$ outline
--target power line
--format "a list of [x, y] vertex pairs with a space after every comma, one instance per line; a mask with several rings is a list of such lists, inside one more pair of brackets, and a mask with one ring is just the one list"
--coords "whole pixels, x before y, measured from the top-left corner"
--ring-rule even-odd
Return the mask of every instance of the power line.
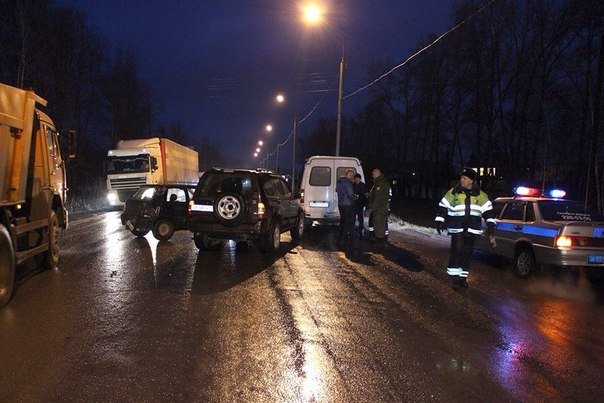
[[426, 50], [430, 48], [444, 37], [450, 33], [454, 31], [463, 25], [468, 21], [473, 18], [480, 13], [487, 7], [497, 0], [490, 0], [484, 5], [474, 13], [455, 26], [451, 28], [442, 34], [432, 42], [421, 49], [409, 57], [404, 61], [398, 65], [394, 67], [371, 82], [370, 83], [343, 97], [343, 100], [353, 96], [362, 91], [372, 86], [398, 69], [402, 67], [417, 56], [422, 53]]
[[[305, 117], [296, 123], [299, 125], [309, 118], [323, 101], [328, 92], [331, 90], [338, 76], [337, 73], [332, 80], [328, 88], [322, 92], [323, 94], [316, 104], [312, 107]], [[292, 130], [286, 139], [283, 143], [278, 143], [275, 149], [272, 153], [267, 154], [267, 156], [261, 162], [262, 165], [267, 159], [269, 157], [275, 154], [278, 148], [282, 147], [288, 143], [291, 138], [293, 134], [293, 128]]]

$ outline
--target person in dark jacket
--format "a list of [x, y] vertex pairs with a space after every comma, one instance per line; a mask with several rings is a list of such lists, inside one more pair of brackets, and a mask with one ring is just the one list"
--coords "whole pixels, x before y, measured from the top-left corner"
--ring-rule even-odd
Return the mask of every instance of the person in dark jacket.
[[339, 178], [336, 184], [336, 191], [338, 198], [338, 205], [340, 216], [340, 220], [338, 242], [343, 243], [345, 239], [352, 235], [354, 228], [353, 213], [355, 197], [352, 180], [355, 172], [351, 169], [348, 169], [343, 176]]
[[367, 192], [368, 192], [366, 184], [362, 180], [361, 175], [357, 173], [354, 176], [353, 183], [353, 187], [355, 195], [355, 199], [353, 217], [353, 223], [358, 220], [358, 229], [359, 239], [362, 239], [364, 230], [364, 211], [367, 204]]
[[368, 207], [371, 211], [372, 223], [369, 225], [373, 227], [375, 237], [370, 238], [369, 242], [376, 243], [385, 244], [386, 242], [387, 223], [389, 208], [390, 186], [388, 181], [379, 168], [375, 168], [372, 172], [373, 184], [368, 197]]
[[476, 237], [482, 234], [482, 219], [486, 220], [489, 232], [495, 225], [495, 220], [492, 215], [492, 204], [485, 192], [480, 189], [478, 181], [479, 177], [478, 173], [471, 168], [464, 168], [460, 174], [460, 179], [458, 184], [445, 193], [439, 204], [439, 212], [435, 219], [438, 233], [441, 234], [446, 220], [448, 232], [451, 236], [451, 243], [449, 260], [447, 268], [447, 272], [454, 288], [467, 288], [467, 278], [469, 274], [469, 267]]

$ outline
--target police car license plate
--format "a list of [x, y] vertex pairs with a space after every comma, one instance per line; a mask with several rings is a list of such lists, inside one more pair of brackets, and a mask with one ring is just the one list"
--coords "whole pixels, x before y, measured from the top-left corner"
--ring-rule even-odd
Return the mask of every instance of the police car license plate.
[[599, 264], [604, 263], [604, 255], [588, 255], [588, 263], [595, 264]]

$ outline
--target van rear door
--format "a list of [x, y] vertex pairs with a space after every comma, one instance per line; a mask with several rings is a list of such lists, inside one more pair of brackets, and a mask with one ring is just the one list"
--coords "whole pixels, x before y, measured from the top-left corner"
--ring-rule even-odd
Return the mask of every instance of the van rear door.
[[308, 168], [309, 169], [307, 183], [305, 183], [304, 196], [306, 212], [317, 218], [339, 217], [339, 212], [337, 206], [337, 197], [335, 192], [336, 176], [334, 159], [317, 159], [312, 160]]

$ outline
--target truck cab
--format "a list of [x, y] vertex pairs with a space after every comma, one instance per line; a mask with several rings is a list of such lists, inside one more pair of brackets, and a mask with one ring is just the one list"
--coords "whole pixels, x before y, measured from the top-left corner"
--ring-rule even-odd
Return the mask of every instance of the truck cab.
[[18, 265], [33, 257], [42, 268], [51, 269], [58, 267], [59, 257], [59, 238], [60, 228], [67, 228], [68, 216], [65, 206], [67, 190], [65, 166], [59, 147], [58, 133], [50, 117], [36, 107], [38, 105], [46, 106], [46, 101], [32, 92], [2, 84], [0, 84], [0, 292], [0, 307], [6, 305], [13, 295], [15, 283], [15, 271]]

